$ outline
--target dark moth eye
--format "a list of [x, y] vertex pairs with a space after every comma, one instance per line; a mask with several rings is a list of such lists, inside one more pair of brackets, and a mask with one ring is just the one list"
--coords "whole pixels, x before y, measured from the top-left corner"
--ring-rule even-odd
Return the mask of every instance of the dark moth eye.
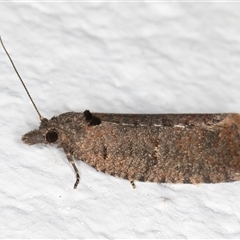
[[52, 131], [48, 131], [46, 134], [46, 139], [49, 143], [53, 143], [57, 141], [58, 137], [58, 133], [54, 130], [50, 130]]

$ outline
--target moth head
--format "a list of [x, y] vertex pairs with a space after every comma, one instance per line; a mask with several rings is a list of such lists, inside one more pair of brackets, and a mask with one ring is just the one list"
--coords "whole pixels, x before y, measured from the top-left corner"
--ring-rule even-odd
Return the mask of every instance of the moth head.
[[42, 121], [40, 126], [38, 130], [37, 129], [29, 132], [22, 136], [22, 141], [26, 144], [31, 145], [41, 143], [46, 144], [57, 143], [59, 136], [58, 130], [54, 127], [50, 125], [49, 124], [49, 120], [44, 118]]

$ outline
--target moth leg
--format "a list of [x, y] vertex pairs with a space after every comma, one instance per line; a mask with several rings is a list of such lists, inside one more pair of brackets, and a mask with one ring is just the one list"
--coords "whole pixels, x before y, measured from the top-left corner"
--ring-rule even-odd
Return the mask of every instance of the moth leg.
[[134, 182], [134, 180], [130, 180], [130, 182], [134, 190], [136, 187], [136, 186]]
[[72, 154], [68, 153], [67, 154], [66, 153], [67, 157], [68, 160], [71, 164], [76, 174], [76, 181], [74, 185], [74, 189], [76, 189], [79, 183], [80, 177], [79, 171], [78, 170], [73, 159], [73, 158]]

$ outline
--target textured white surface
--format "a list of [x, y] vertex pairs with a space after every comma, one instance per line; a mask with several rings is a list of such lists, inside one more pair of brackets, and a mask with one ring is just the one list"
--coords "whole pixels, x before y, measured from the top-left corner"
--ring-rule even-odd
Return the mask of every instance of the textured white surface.
[[[155, 113], [170, 112], [240, 112], [239, 88], [240, 64], [240, 5], [236, 3], [0, 3], [0, 34], [30, 92], [43, 116], [48, 118], [68, 111], [117, 112]], [[0, 158], [1, 162], [0, 175], [0, 238], [240, 238], [240, 182], [210, 185], [184, 185], [145, 183], [136, 182], [137, 187], [134, 191], [129, 182], [100, 173], [81, 162], [77, 162], [81, 175], [81, 181], [77, 190], [72, 189], [75, 179], [73, 171], [61, 149], [37, 145], [33, 146], [24, 145], [21, 141], [21, 135], [37, 127], [39, 119], [10, 64], [4, 52], [0, 48], [0, 130]]]

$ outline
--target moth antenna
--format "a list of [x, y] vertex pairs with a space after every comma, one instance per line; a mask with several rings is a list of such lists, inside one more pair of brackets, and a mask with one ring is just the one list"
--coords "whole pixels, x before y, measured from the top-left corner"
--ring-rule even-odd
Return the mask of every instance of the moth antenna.
[[2, 46], [10, 61], [13, 67], [21, 82], [24, 88], [27, 93], [27, 94], [31, 101], [34, 107], [37, 112], [38, 116], [39, 114], [40, 121], [43, 121], [44, 118], [42, 117], [35, 104], [27, 88], [22, 79], [15, 66], [10, 56], [3, 43], [1, 36], [0, 37], [0, 41]]

